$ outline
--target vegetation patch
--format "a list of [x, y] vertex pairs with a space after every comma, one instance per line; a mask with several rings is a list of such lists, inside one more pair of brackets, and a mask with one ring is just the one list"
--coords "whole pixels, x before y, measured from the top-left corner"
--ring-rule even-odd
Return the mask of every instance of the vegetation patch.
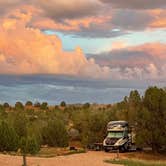
[[40, 157], [49, 157], [47, 158], [51, 157], [62, 156], [66, 155], [70, 155], [80, 153], [84, 153], [86, 152], [85, 149], [81, 148], [74, 150], [69, 150], [69, 148], [59, 148], [47, 147], [45, 148], [41, 148], [41, 149], [37, 155], [35, 156]]
[[[7, 103], [0, 104], [0, 152], [4, 153], [15, 152], [15, 153], [23, 156], [23, 160], [24, 166], [26, 165], [26, 155], [37, 155], [45, 157], [50, 157], [60, 155], [72, 154], [81, 152], [77, 147], [83, 147], [85, 148], [94, 144], [103, 142], [106, 134], [106, 127], [108, 122], [122, 120], [126, 121], [134, 128], [135, 139], [133, 139], [137, 147], [142, 148], [147, 147], [151, 149], [153, 153], [160, 153], [164, 154], [166, 150], [166, 127], [165, 123], [166, 119], [166, 88], [149, 87], [141, 97], [137, 90], [132, 90], [129, 95], [125, 97], [122, 101], [115, 104], [92, 104], [88, 103], [82, 104], [66, 104], [63, 100], [60, 105], [50, 106], [45, 102], [41, 103], [37, 102], [28, 101], [24, 104], [19, 101], [12, 106]], [[81, 145], [72, 145], [72, 142], [79, 142]], [[62, 151], [62, 149], [69, 147], [74, 147], [70, 149]], [[42, 147], [51, 147], [43, 151]], [[60, 151], [57, 152], [57, 148], [62, 148]]]
[[142, 160], [147, 160], [151, 161], [153, 160], [157, 161], [161, 160], [159, 161], [164, 161], [165, 163], [166, 159], [166, 153], [155, 153], [152, 151], [146, 151], [142, 152], [138, 152], [130, 153], [125, 153], [123, 154], [125, 158], [131, 159]]
[[125, 166], [166, 166], [166, 163], [153, 161], [149, 162], [150, 161], [136, 160], [122, 159], [124, 160], [106, 160], [105, 162], [113, 164], [121, 164]]

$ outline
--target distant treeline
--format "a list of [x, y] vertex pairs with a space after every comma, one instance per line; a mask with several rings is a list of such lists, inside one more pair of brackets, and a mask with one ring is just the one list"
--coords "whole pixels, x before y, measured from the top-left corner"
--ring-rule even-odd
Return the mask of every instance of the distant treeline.
[[144, 96], [140, 96], [139, 92], [136, 89], [130, 92], [129, 96], [124, 97], [124, 100], [115, 104], [102, 105], [86, 103], [82, 104], [68, 105], [63, 101], [60, 105], [50, 106], [45, 102], [41, 103], [37, 102], [33, 104], [31, 101], [27, 101], [25, 105], [20, 102], [16, 102], [15, 106], [11, 106], [7, 103], [1, 104], [0, 107], [0, 151], [17, 151], [20, 149], [23, 154], [29, 153], [33, 154], [37, 153], [42, 145], [45, 145], [53, 147], [67, 147], [71, 141], [80, 141], [82, 146], [87, 147], [87, 145], [97, 142], [102, 142], [106, 134], [106, 126], [109, 121], [116, 120], [124, 120], [128, 121], [130, 125], [134, 126], [136, 134], [136, 143], [141, 147], [151, 147], [154, 151], [161, 152], [166, 149], [166, 90], [158, 87], [149, 87], [145, 92]]

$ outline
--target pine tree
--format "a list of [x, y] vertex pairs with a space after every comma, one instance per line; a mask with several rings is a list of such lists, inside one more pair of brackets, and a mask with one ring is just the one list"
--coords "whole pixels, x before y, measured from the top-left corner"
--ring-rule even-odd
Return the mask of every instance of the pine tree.
[[8, 127], [10, 126], [5, 122], [3, 121], [0, 126], [0, 151], [16, 151], [18, 148], [18, 136], [15, 131], [12, 127]]
[[165, 140], [166, 136], [166, 127], [165, 123], [166, 119], [166, 92], [162, 89], [155, 87], [151, 87], [146, 90], [143, 100], [144, 108], [140, 111], [138, 115], [138, 119], [137, 124], [138, 122], [137, 131], [137, 142], [143, 142], [147, 145], [152, 147], [153, 151], [160, 151], [160, 149], [165, 148], [166, 148], [166, 144]]

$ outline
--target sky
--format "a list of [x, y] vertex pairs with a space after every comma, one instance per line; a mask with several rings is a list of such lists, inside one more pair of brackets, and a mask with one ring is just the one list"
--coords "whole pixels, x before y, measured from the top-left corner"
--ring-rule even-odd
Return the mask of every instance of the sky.
[[[37, 75], [50, 75], [70, 77], [84, 81], [87, 80], [92, 80], [96, 82], [102, 81], [111, 86], [113, 82], [120, 82], [122, 88], [129, 83], [135, 84], [135, 82], [139, 82], [141, 87], [145, 85], [165, 85], [166, 81], [166, 1], [164, 0], [89, 0], [7, 0], [0, 0], [0, 75], [20, 76], [27, 75]], [[66, 96], [69, 94], [66, 90]]]

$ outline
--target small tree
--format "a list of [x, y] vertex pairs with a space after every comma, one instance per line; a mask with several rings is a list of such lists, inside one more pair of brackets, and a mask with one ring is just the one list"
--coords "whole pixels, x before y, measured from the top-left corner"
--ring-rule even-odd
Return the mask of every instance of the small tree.
[[18, 136], [13, 128], [9, 126], [6, 122], [3, 121], [0, 126], [0, 151], [16, 151], [18, 148]]
[[0, 104], [0, 111], [4, 111], [4, 109], [3, 105]]
[[90, 107], [90, 103], [85, 103], [83, 106], [84, 109], [88, 109]]
[[27, 166], [26, 155], [29, 154], [33, 154], [33, 155], [37, 153], [40, 149], [40, 147], [35, 137], [33, 136], [31, 137], [22, 137], [20, 141], [20, 146], [21, 152], [23, 156], [23, 166]]
[[0, 106], [0, 116], [2, 117], [6, 117], [7, 115], [7, 114], [4, 107], [1, 105]]
[[40, 108], [39, 107], [41, 106], [40, 102], [35, 102], [34, 107]]
[[8, 103], [4, 103], [3, 106], [5, 108], [9, 108], [10, 106]]
[[60, 104], [61, 107], [66, 107], [66, 102], [64, 101], [63, 100]]
[[16, 110], [24, 110], [24, 105], [20, 102], [16, 102], [15, 107]]
[[73, 118], [74, 128], [78, 130], [80, 134], [80, 138], [83, 145], [86, 146], [90, 144], [95, 142], [99, 142], [103, 141], [105, 134], [106, 128], [105, 128], [108, 121], [108, 117], [107, 116], [104, 112], [105, 111], [97, 112], [93, 112], [88, 109], [84, 109], [86, 110], [82, 110]]
[[43, 102], [40, 107], [43, 111], [44, 110], [48, 109], [48, 103], [47, 102]]
[[26, 106], [32, 106], [34, 104], [30, 101], [27, 101], [25, 105]]
[[68, 134], [66, 130], [65, 126], [63, 122], [57, 119], [55, 120], [50, 120], [47, 125], [48, 126], [44, 127], [43, 132], [42, 132], [44, 144], [48, 144], [50, 146], [59, 147], [63, 147], [68, 146], [68, 138], [69, 140]]
[[141, 144], [143, 142], [147, 145], [151, 147], [154, 152], [159, 152], [161, 148], [166, 148], [166, 144], [165, 140], [166, 136], [166, 127], [165, 123], [166, 119], [166, 112], [165, 114], [166, 108], [166, 92], [162, 89], [155, 87], [151, 87], [147, 89], [143, 98], [143, 103], [144, 107], [140, 112], [139, 110], [137, 121], [137, 142]]
[[28, 120], [23, 112], [19, 112], [19, 114], [18, 112], [14, 120], [14, 125], [13, 123], [16, 132], [20, 138], [22, 137], [26, 137], [27, 135], [27, 122]]

